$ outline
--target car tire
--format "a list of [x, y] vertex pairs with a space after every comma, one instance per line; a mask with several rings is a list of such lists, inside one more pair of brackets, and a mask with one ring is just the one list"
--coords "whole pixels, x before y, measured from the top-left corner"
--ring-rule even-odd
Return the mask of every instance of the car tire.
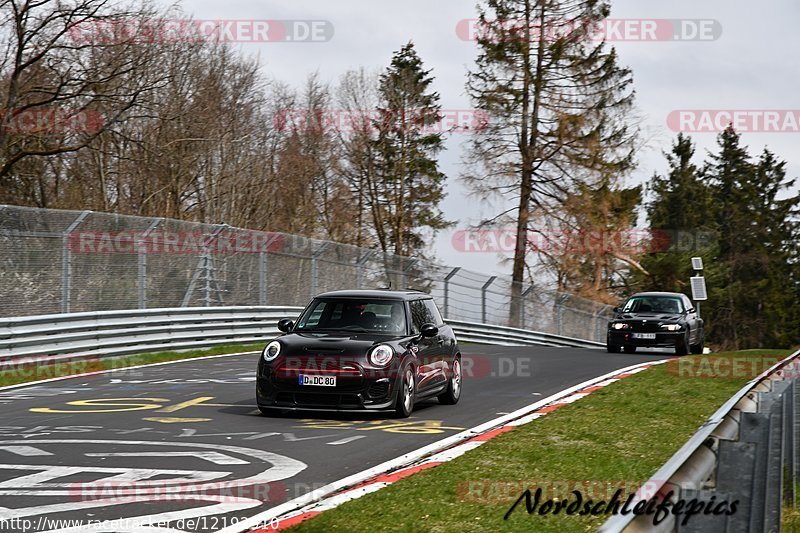
[[623, 348], [624, 352], [630, 354], [636, 353], [638, 347], [630, 345], [624, 345]]
[[686, 335], [676, 341], [675, 350], [676, 355], [683, 356], [688, 354], [689, 352], [688, 335]]
[[691, 354], [697, 354], [695, 355], [703, 354], [704, 352], [704, 338], [701, 338], [698, 344], [690, 345], [690, 350]]
[[398, 418], [408, 418], [411, 414], [413, 410], [416, 392], [414, 370], [412, 365], [409, 364], [404, 366], [401, 372], [400, 385], [398, 388], [395, 409], [395, 413]]
[[608, 344], [607, 344], [606, 348], [608, 353], [620, 353], [622, 347], [614, 345]]
[[438, 396], [439, 403], [446, 405], [453, 405], [457, 404], [460, 398], [462, 387], [462, 377], [460, 356], [457, 356], [453, 362], [452, 369], [453, 369], [448, 383], [447, 390]]

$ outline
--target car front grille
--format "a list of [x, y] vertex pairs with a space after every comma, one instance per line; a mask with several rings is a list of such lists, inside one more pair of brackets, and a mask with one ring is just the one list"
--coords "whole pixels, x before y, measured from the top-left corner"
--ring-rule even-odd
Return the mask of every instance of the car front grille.
[[389, 391], [389, 384], [388, 380], [383, 382], [377, 382], [372, 384], [369, 389], [368, 392], [369, 397], [374, 399], [383, 398], [387, 396]]
[[332, 394], [279, 392], [276, 396], [276, 404], [281, 407], [326, 408], [349, 408], [358, 407], [362, 404], [357, 394]]

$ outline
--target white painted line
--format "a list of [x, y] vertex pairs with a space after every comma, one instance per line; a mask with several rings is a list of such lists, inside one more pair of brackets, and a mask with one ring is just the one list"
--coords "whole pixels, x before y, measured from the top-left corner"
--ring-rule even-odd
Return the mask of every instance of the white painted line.
[[341, 445], [349, 443], [366, 437], [365, 435], [359, 435], [357, 436], [353, 436], [341, 439], [336, 441], [330, 442], [326, 444], [333, 445]]
[[[159, 366], [186, 362], [245, 355], [250, 355], [259, 354], [258, 350], [251, 352], [241, 352], [229, 354], [224, 354], [187, 358], [170, 361], [137, 365], [84, 373], [58, 377], [5, 386], [0, 387], [0, 391], [25, 387], [30, 387], [62, 380], [83, 377], [88, 377], [107, 373]], [[145, 353], [139, 355], [147, 355], [146, 351]]]
[[200, 452], [186, 452], [120, 452], [98, 453], [85, 453], [84, 455], [88, 457], [194, 457], [220, 465], [234, 465], [251, 464], [247, 461], [214, 451]]
[[24, 456], [44, 456], [53, 455], [53, 454], [44, 450], [35, 447], [29, 446], [0, 446], [0, 450], [4, 450], [17, 455]]
[[273, 519], [313, 504], [332, 494], [357, 485], [378, 476], [417, 462], [426, 457], [508, 423], [531, 412], [570, 395], [580, 390], [608, 380], [612, 377], [640, 367], [645, 367], [664, 363], [669, 359], [663, 359], [629, 366], [580, 383], [506, 415], [496, 418], [452, 436], [440, 440], [355, 474], [346, 477], [253, 516], [236, 524], [221, 529], [216, 533], [239, 533], [247, 531], [269, 522]]

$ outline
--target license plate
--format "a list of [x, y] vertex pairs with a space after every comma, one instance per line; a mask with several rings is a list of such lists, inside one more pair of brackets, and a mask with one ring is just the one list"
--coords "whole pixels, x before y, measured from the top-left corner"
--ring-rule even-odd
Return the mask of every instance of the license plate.
[[336, 377], [334, 376], [303, 375], [299, 375], [299, 384], [303, 386], [317, 386], [336, 387]]
[[654, 333], [633, 333], [633, 338], [638, 339], [644, 339], [655, 340], [656, 338], [656, 334]]

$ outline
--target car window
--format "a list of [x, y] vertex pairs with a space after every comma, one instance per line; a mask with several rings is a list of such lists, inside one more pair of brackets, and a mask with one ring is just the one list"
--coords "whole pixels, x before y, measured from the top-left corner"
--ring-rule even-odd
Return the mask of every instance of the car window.
[[634, 297], [628, 300], [623, 308], [623, 312], [642, 313], [662, 313], [679, 314], [684, 312], [684, 306], [681, 298], [677, 297], [669, 297], [661, 296], [659, 297], [651, 296], [645, 297]]
[[350, 331], [365, 331], [375, 333], [385, 333], [404, 334], [406, 330], [406, 319], [404, 306], [402, 301], [390, 300], [376, 300], [335, 298], [315, 299], [300, 317], [295, 331], [335, 330]]
[[426, 307], [431, 318], [431, 323], [437, 326], [443, 325], [443, 321], [438, 309], [433, 299], [423, 300]]
[[416, 300], [411, 302], [410, 303], [411, 315], [412, 319], [413, 333], [418, 333], [420, 330], [422, 325], [426, 323], [435, 323], [435, 319], [430, 310], [425, 304], [425, 301], [421, 300]]

